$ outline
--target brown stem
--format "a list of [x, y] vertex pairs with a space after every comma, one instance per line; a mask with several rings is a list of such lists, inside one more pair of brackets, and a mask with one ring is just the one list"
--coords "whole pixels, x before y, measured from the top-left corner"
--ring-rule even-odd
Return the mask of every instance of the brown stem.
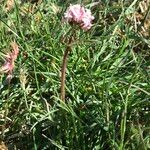
[[63, 59], [62, 67], [61, 72], [61, 100], [65, 102], [65, 83], [66, 73], [67, 61], [68, 55], [71, 50], [71, 48], [72, 47], [68, 46], [67, 47], [64, 54]]

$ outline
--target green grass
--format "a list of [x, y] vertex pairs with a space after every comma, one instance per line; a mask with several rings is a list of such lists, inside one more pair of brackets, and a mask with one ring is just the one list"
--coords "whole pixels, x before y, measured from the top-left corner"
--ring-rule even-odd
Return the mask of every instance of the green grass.
[[[81, 2], [89, 7], [95, 17], [92, 28], [89, 32], [77, 31], [77, 35], [78, 39], [72, 48], [72, 52], [69, 56], [66, 74], [66, 101], [65, 103], [60, 100], [60, 74], [63, 54], [66, 46], [61, 41], [63, 35], [72, 28], [67, 24], [63, 23], [63, 16], [64, 12], [71, 1], [64, 1], [44, 0], [39, 4], [27, 2], [22, 3], [18, 0], [16, 0], [14, 8], [7, 12], [5, 10], [6, 2], [0, 1], [0, 45], [1, 66], [3, 63], [2, 53], [10, 49], [10, 43], [15, 40], [18, 43], [20, 50], [19, 56], [16, 61], [12, 79], [10, 85], [4, 84], [6, 79], [6, 74], [1, 73], [0, 85], [3, 85], [0, 91], [0, 121], [1, 139], [7, 146], [11, 150], [19, 149], [30, 150], [62, 149], [77, 150], [103, 150], [108, 149], [112, 150], [134, 149], [145, 150], [150, 148], [150, 121], [149, 117], [150, 97], [150, 38], [142, 32], [142, 21], [141, 25], [136, 24], [135, 19], [135, 14], [139, 9], [139, 0], [124, 2], [120, 1], [116, 2], [104, 1], [94, 6], [94, 2], [90, 0], [83, 1]], [[149, 14], [140, 13], [148, 19]], [[144, 32], [148, 33], [149, 29]]]

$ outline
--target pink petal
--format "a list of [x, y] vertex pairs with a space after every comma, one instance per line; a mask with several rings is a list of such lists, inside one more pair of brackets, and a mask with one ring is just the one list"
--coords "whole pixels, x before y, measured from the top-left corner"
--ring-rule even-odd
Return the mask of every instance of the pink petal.
[[14, 68], [14, 64], [9, 62], [6, 62], [2, 67], [2, 71], [6, 73], [12, 72], [13, 68]]
[[93, 19], [94, 21], [94, 16], [92, 16], [91, 11], [89, 9], [85, 9], [85, 8], [78, 4], [74, 5], [70, 5], [65, 14], [64, 15], [65, 19], [69, 22], [74, 22], [74, 23], [79, 25], [79, 27], [80, 25], [82, 29], [87, 30], [91, 28], [92, 26], [91, 22], [92, 22]]

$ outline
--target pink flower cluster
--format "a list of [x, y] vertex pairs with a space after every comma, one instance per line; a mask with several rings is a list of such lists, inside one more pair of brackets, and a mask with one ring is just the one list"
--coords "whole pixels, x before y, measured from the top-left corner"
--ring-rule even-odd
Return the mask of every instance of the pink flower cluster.
[[85, 9], [85, 8], [78, 4], [74, 5], [70, 5], [65, 14], [64, 15], [65, 19], [69, 22], [71, 23], [75, 23], [80, 25], [82, 29], [87, 30], [89, 30], [92, 26], [92, 20], [94, 20], [94, 16], [92, 16], [91, 11], [89, 9]]
[[5, 62], [2, 67], [1, 70], [2, 71], [8, 74], [8, 76], [11, 76], [12, 72], [14, 68], [14, 63], [17, 58], [19, 51], [19, 50], [18, 46], [16, 42], [12, 42], [11, 44], [12, 48], [12, 51], [11, 52], [6, 54], [5, 57]]

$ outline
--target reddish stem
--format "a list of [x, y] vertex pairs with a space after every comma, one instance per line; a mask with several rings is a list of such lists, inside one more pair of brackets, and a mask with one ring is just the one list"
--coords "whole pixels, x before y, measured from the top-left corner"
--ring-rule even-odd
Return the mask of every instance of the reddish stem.
[[63, 59], [62, 67], [61, 72], [61, 100], [65, 102], [65, 87], [66, 73], [67, 61], [68, 55], [71, 50], [71, 48], [72, 47], [68, 46], [67, 47], [64, 54]]

